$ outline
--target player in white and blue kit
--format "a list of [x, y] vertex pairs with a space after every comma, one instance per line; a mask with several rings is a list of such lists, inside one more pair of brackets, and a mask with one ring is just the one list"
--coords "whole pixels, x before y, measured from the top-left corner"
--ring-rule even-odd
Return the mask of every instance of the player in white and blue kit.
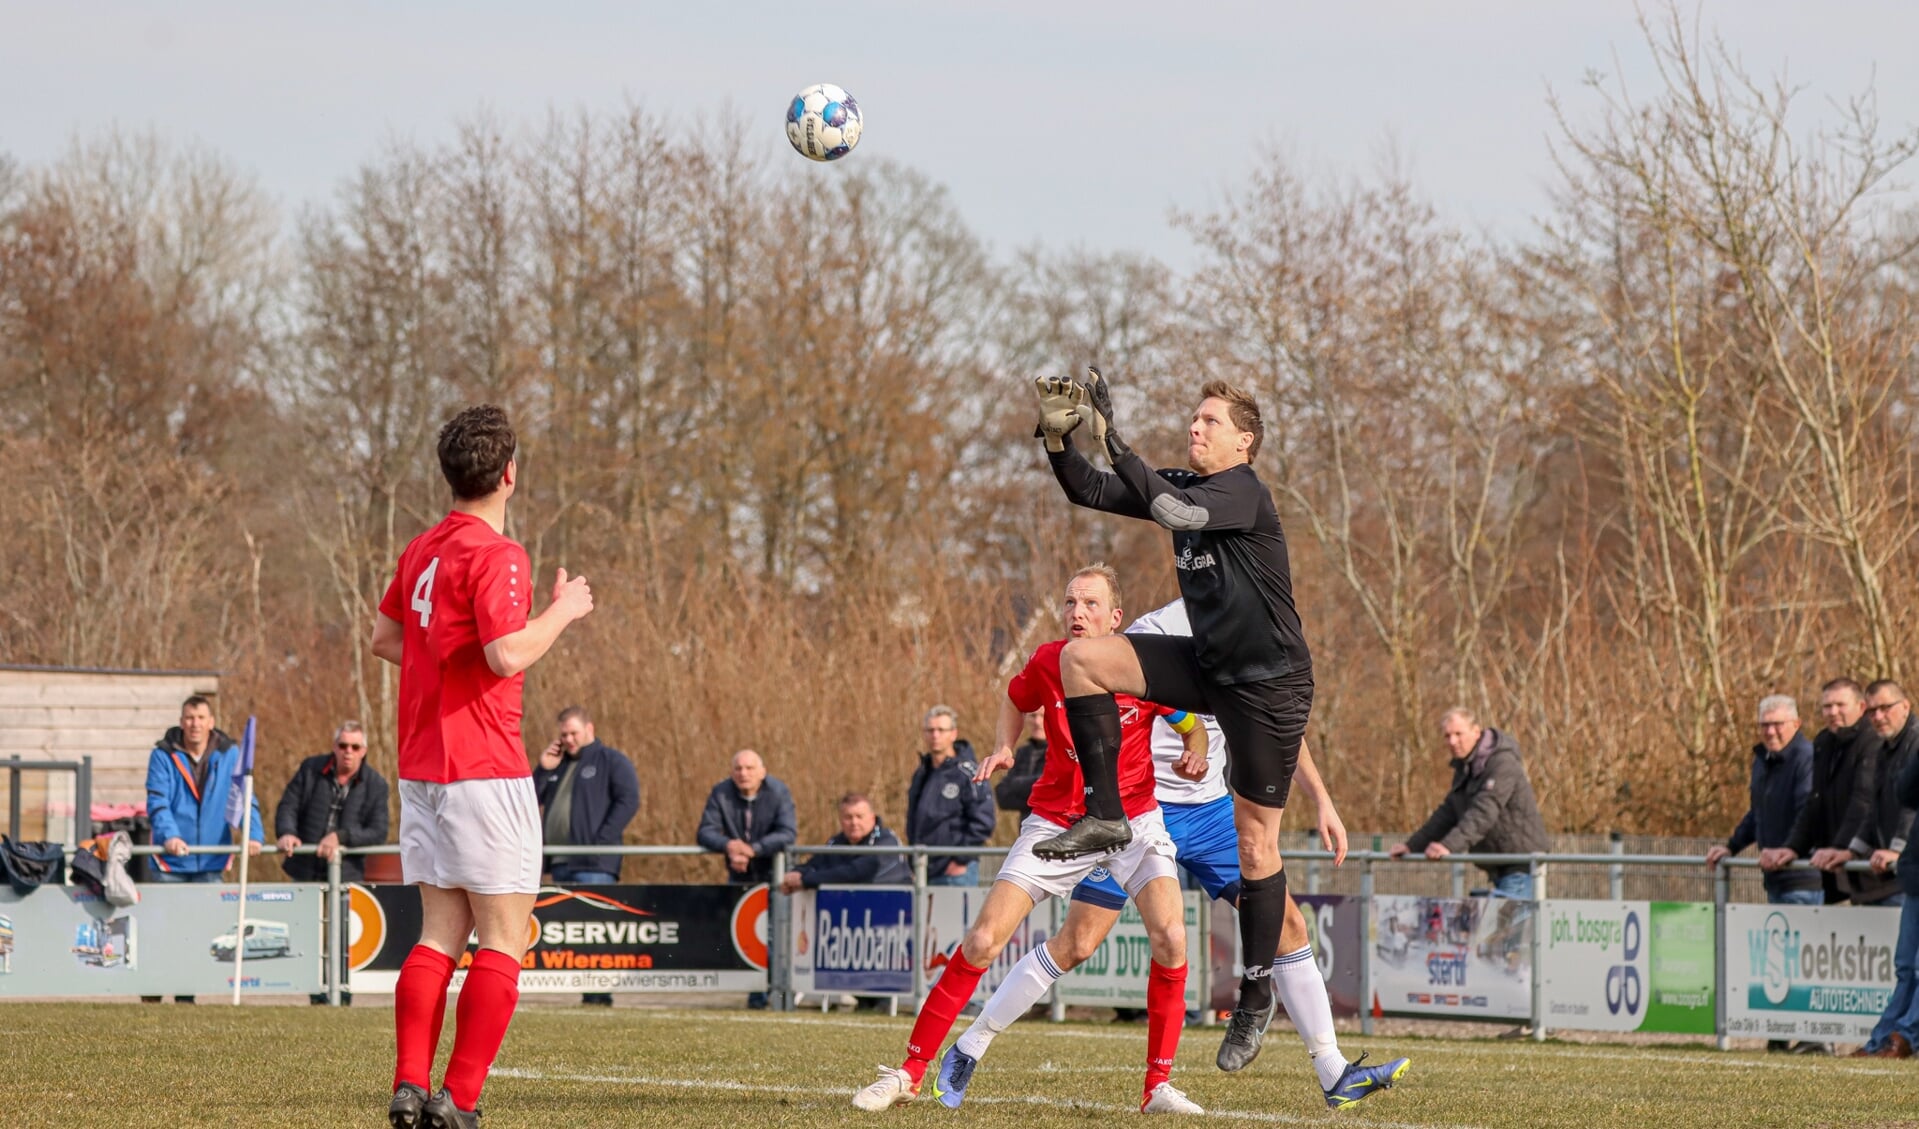
[[[1195, 714], [1205, 726], [1207, 758], [1197, 767], [1188, 752], [1188, 741], [1163, 718], [1154, 721], [1152, 743], [1156, 794], [1178, 863], [1213, 898], [1237, 904], [1241, 878], [1233, 799], [1224, 777], [1229, 750], [1214, 718]], [[1074, 904], [1052, 943], [1036, 947], [1014, 967], [955, 1046], [977, 1062], [995, 1037], [1044, 998], [1054, 981], [1091, 956], [1117, 920], [1127, 895], [1102, 866], [1078, 884], [1070, 897]], [[1247, 970], [1248, 976], [1271, 975], [1277, 996], [1305, 1042], [1328, 1107], [1342, 1109], [1385, 1087], [1405, 1069], [1401, 1058], [1374, 1067], [1347, 1061], [1338, 1050], [1329, 998], [1313, 954], [1304, 918], [1288, 893], [1279, 957], [1270, 970]], [[1295, 777], [1316, 806], [1321, 842], [1343, 862], [1347, 835], [1303, 741]], [[1190, 635], [1190, 629], [1182, 599], [1140, 617], [1124, 631], [1129, 634]], [[964, 1098], [964, 1086], [941, 1095], [943, 1103], [957, 1107]]]
[[[1203, 777], [1194, 781], [1174, 770], [1185, 749], [1184, 738], [1162, 719], [1154, 722], [1152, 748], [1155, 773], [1155, 792], [1174, 843], [1178, 864], [1200, 884], [1210, 898], [1237, 903], [1240, 884], [1239, 856], [1231, 793], [1225, 781], [1226, 745], [1218, 723], [1209, 715], [1196, 715], [1207, 730], [1209, 752]], [[1102, 866], [1074, 889], [1071, 899], [1118, 912], [1126, 901], [1125, 893]], [[1177, 600], [1138, 619], [1124, 630], [1129, 634], [1190, 635], [1183, 600]]]

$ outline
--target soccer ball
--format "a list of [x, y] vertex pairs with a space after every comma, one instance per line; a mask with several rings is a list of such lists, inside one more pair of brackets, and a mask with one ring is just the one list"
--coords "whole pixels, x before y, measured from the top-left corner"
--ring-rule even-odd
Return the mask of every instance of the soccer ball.
[[815, 161], [832, 161], [843, 157], [855, 147], [861, 135], [862, 117], [858, 103], [840, 87], [830, 84], [815, 84], [803, 90], [790, 101], [786, 118], [786, 131], [790, 142], [799, 153]]

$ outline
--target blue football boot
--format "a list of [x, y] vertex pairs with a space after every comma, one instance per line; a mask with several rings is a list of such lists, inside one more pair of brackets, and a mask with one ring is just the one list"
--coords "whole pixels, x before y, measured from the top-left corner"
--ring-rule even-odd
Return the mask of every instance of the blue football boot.
[[1331, 1109], [1342, 1109], [1353, 1105], [1373, 1093], [1392, 1087], [1409, 1070], [1410, 1060], [1403, 1057], [1375, 1066], [1363, 1066], [1366, 1055], [1363, 1051], [1359, 1057], [1350, 1062], [1335, 1085], [1323, 1091], [1327, 1105]]
[[964, 1099], [966, 1090], [978, 1064], [978, 1060], [962, 1052], [956, 1043], [945, 1052], [933, 1081], [933, 1094], [945, 1107], [955, 1109], [960, 1107]]

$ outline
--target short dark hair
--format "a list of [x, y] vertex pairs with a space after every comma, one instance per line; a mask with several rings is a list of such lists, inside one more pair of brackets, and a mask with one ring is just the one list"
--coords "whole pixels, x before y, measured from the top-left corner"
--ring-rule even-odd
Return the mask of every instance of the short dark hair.
[[1849, 691], [1855, 696], [1862, 699], [1865, 697], [1865, 692], [1856, 680], [1844, 676], [1831, 679], [1820, 688], [1821, 695], [1837, 690], [1844, 690]]
[[869, 796], [864, 793], [855, 791], [846, 793], [838, 800], [837, 808], [842, 809], [860, 803], [864, 803], [871, 809], [876, 810]]
[[577, 720], [583, 725], [592, 724], [592, 720], [584, 707], [579, 705], [570, 705], [559, 712], [556, 718], [556, 723], [563, 724], [570, 720]]
[[1263, 441], [1264, 427], [1259, 407], [1252, 394], [1227, 381], [1215, 380], [1207, 383], [1201, 389], [1202, 398], [1218, 398], [1228, 403], [1230, 418], [1235, 427], [1254, 436], [1247, 454], [1249, 463], [1257, 454]]
[[1880, 679], [1870, 682], [1866, 688], [1866, 694], [1870, 696], [1883, 690], [1888, 690], [1901, 699], [1908, 697], [1899, 682], [1889, 679]]
[[183, 712], [196, 707], [204, 707], [211, 713], [213, 709], [212, 703], [208, 697], [194, 693], [183, 701], [181, 708]]
[[457, 499], [467, 501], [482, 499], [498, 489], [507, 464], [514, 458], [517, 440], [504, 409], [490, 404], [481, 404], [462, 410], [444, 425], [438, 436], [438, 456], [443, 474]]

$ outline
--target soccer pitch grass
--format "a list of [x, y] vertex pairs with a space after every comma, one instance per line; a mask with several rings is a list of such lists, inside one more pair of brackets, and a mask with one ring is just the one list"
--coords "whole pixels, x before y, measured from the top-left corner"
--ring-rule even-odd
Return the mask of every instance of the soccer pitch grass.
[[[960, 1111], [945, 1110], [926, 1093], [912, 1104], [877, 1116], [852, 1110], [849, 1095], [901, 1055], [908, 1021], [881, 1017], [640, 1008], [605, 1010], [540, 1006], [517, 1016], [482, 1103], [488, 1127], [621, 1126], [676, 1127], [832, 1126], [863, 1121], [904, 1125], [1081, 1126], [1117, 1115], [1135, 1116], [1144, 1050], [1144, 1027], [1025, 1021], [995, 1043]], [[1198, 1124], [1457, 1126], [1693, 1127], [1919, 1125], [1919, 1063], [1717, 1053], [1709, 1050], [1341, 1036], [1344, 1051], [1410, 1055], [1413, 1068], [1400, 1086], [1339, 1114], [1325, 1109], [1291, 1029], [1276, 1027], [1259, 1062], [1239, 1076], [1221, 1075], [1212, 1065], [1219, 1029], [1188, 1029], [1173, 1080], [1210, 1111]], [[0, 1008], [7, 1066], [0, 1074], [0, 1126], [382, 1126], [390, 1075], [390, 1011], [375, 1006], [349, 1008], [16, 1004]]]

